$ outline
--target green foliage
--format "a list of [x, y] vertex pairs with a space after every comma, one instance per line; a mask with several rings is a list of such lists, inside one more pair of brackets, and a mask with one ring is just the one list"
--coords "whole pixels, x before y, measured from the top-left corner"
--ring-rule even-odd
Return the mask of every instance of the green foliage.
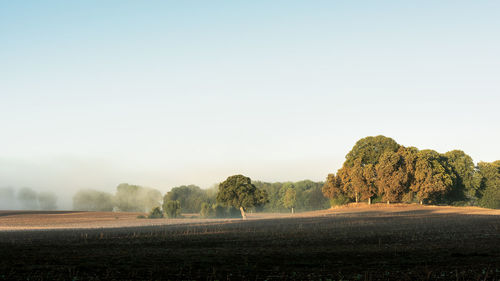
[[391, 138], [380, 135], [378, 136], [369, 136], [359, 140], [356, 143], [349, 153], [346, 156], [345, 165], [349, 167], [354, 165], [355, 160], [359, 160], [363, 164], [377, 164], [380, 157], [384, 152], [389, 151], [395, 152], [399, 149], [400, 145], [395, 141]]
[[186, 186], [181, 186], [172, 188], [164, 197], [163, 201], [168, 201], [175, 200], [180, 202], [183, 212], [188, 213], [200, 213], [202, 203], [205, 202], [210, 204], [215, 202], [215, 194], [210, 194], [210, 190], [203, 190], [199, 187], [194, 185], [190, 185]]
[[288, 209], [291, 209], [293, 213], [293, 209], [296, 208], [297, 200], [297, 193], [294, 188], [287, 188], [287, 189], [282, 199], [283, 203], [283, 206]]
[[161, 211], [160, 207], [154, 207], [150, 212], [148, 215], [148, 218], [152, 219], [159, 218], [163, 218], [164, 216], [162, 210]]
[[242, 175], [237, 175], [226, 178], [226, 180], [219, 185], [219, 190], [216, 198], [217, 202], [228, 206], [232, 206], [239, 209], [241, 207], [244, 209], [264, 204], [268, 201], [268, 196], [266, 192], [257, 188], [251, 182], [250, 178], [246, 177]]
[[447, 165], [446, 159], [441, 155], [435, 151], [431, 150], [423, 150], [418, 152], [417, 157], [414, 175], [414, 180], [410, 188], [415, 194], [419, 201], [429, 200], [431, 202], [436, 202], [451, 189], [452, 186], [456, 177], [451, 171], [451, 167]]
[[113, 211], [113, 195], [105, 192], [96, 191], [96, 190], [87, 189], [85, 190], [81, 190], [76, 193], [73, 197], [73, 210], [90, 211]]
[[478, 165], [478, 169], [481, 180], [480, 181], [480, 196], [479, 203], [481, 207], [500, 209], [500, 161], [496, 161], [492, 163], [480, 162]]
[[351, 202], [350, 198], [347, 196], [340, 194], [334, 197], [329, 200], [331, 207], [333, 207], [347, 204], [347, 203]]
[[208, 203], [205, 202], [201, 204], [200, 216], [204, 218], [211, 218], [215, 217], [215, 212], [211, 205]]
[[213, 205], [214, 214], [216, 218], [225, 218], [227, 214], [227, 210], [225, 206], [218, 204], [214, 204], [216, 205]]
[[228, 206], [227, 208], [226, 206], [226, 217], [231, 218], [242, 218], [241, 211], [236, 208], [232, 206]]
[[458, 201], [456, 200], [475, 202], [477, 199], [478, 194], [479, 184], [475, 177], [476, 171], [474, 163], [471, 157], [460, 150], [454, 150], [446, 153], [444, 155], [446, 158], [447, 162], [451, 167], [456, 177], [456, 180], [450, 192], [447, 196], [450, 201]]
[[201, 217], [206, 218], [242, 218], [240, 210], [239, 210], [232, 206], [224, 206], [219, 204], [215, 204], [211, 205], [207, 203], [203, 203], [201, 208], [200, 215]]
[[181, 207], [179, 201], [174, 201], [170, 200], [163, 203], [163, 209], [168, 218], [176, 218], [180, 216], [181, 212]]
[[283, 199], [287, 190], [292, 188], [296, 193], [296, 204], [295, 209], [298, 211], [303, 211], [325, 209], [329, 207], [329, 200], [322, 193], [323, 182], [315, 182], [308, 180], [302, 180], [304, 181], [292, 182], [280, 182], [270, 183], [257, 181], [253, 183], [260, 189], [265, 190], [268, 195], [269, 202], [259, 208], [255, 209], [259, 211], [274, 212], [284, 212], [289, 211], [289, 208], [285, 207], [283, 203]]

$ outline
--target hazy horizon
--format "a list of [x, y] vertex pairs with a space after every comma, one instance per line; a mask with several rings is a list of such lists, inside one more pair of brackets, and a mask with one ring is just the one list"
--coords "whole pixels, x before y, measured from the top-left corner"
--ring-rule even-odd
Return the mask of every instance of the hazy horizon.
[[60, 208], [68, 208], [71, 196], [78, 189], [89, 188], [112, 192], [120, 182], [155, 187], [164, 192], [175, 186], [193, 184], [206, 188], [234, 174], [245, 174], [254, 180], [271, 181], [325, 180], [327, 175], [341, 167], [345, 156], [359, 138], [384, 134], [403, 145], [444, 152], [455, 149], [463, 150], [477, 162], [500, 160], [500, 137], [498, 107], [500, 103], [500, 17], [500, 3], [496, 1], [420, 1], [416, 3], [362, 1], [358, 2], [309, 1], [191, 2], [154, 1], [146, 3], [127, 1], [44, 2], [30, 1], [15, 2], [3, 1], [0, 5], [0, 118], [0, 186], [58, 192]]

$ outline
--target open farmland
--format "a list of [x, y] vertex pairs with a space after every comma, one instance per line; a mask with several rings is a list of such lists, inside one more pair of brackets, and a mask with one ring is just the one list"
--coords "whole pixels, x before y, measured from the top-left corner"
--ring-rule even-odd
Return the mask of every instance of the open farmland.
[[486, 209], [399, 205], [388, 207], [384, 205], [360, 205], [322, 211], [297, 214], [250, 214], [250, 220], [160, 219], [156, 220], [136, 219], [137, 214], [76, 212], [60, 213], [0, 213], [0, 279], [61, 280], [226, 280], [415, 280], [500, 280], [500, 212]]

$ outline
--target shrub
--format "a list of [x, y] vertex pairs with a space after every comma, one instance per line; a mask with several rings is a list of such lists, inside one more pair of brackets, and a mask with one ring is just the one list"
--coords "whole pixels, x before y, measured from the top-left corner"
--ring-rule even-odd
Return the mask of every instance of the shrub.
[[162, 218], [164, 217], [163, 214], [162, 210], [158, 207], [154, 207], [149, 214], [148, 217], [149, 218], [153, 219], [158, 218]]
[[181, 207], [179, 201], [175, 201], [171, 200], [170, 201], [164, 202], [163, 207], [167, 217], [171, 218], [175, 218], [180, 216], [181, 211]]
[[216, 203], [213, 207], [214, 213], [216, 218], [225, 218], [227, 213], [227, 211], [225, 207], [221, 205], [217, 204]]
[[240, 210], [232, 206], [230, 206], [229, 208], [228, 206], [226, 213], [227, 211], [227, 217], [232, 218], [242, 218]]
[[214, 210], [210, 204], [204, 202], [204, 203], [201, 204], [201, 209], [200, 213], [201, 217], [206, 218], [211, 218], [215, 217], [215, 213]]
[[337, 197], [330, 199], [330, 203], [332, 207], [343, 205], [344, 205], [350, 202], [350, 199], [346, 196], [342, 195], [338, 195]]

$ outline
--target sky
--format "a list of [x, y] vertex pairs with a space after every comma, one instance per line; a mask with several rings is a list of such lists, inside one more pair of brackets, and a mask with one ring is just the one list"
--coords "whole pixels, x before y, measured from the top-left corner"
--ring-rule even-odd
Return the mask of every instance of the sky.
[[244, 174], [255, 180], [272, 181], [321, 180], [341, 167], [345, 156], [359, 138], [383, 134], [403, 145], [445, 152], [454, 149], [464, 150], [476, 161], [500, 160], [499, 106], [500, 102], [500, 1], [258, 1], [0, 1], [0, 186], [23, 187], [57, 192], [69, 208], [71, 195], [81, 187], [112, 191], [122, 182], [154, 187], [164, 192], [175, 186], [190, 184], [208, 187], [234, 174]]

